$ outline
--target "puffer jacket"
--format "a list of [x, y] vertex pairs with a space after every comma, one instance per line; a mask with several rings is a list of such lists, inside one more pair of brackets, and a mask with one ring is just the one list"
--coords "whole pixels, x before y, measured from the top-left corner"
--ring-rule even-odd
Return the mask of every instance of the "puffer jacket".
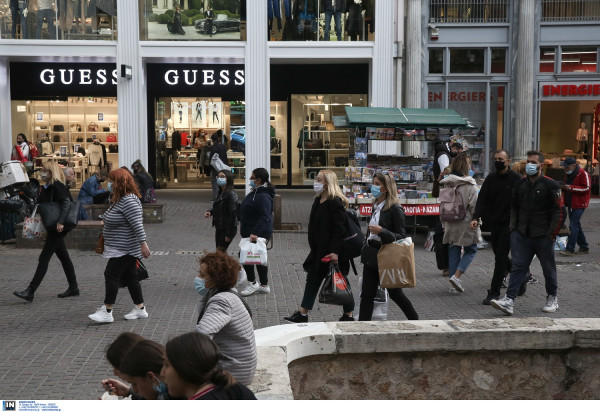
[[273, 231], [273, 202], [275, 191], [274, 186], [259, 186], [252, 190], [244, 199], [241, 203], [239, 210], [238, 218], [240, 222], [240, 234], [242, 238], [246, 238], [253, 234], [261, 238], [270, 239]]
[[475, 180], [469, 176], [459, 176], [454, 174], [450, 174], [443, 179], [440, 183], [444, 188], [457, 187], [457, 191], [462, 198], [465, 211], [465, 217], [463, 220], [454, 222], [443, 222], [444, 226], [444, 232], [443, 243], [452, 245], [465, 246], [470, 246], [477, 243], [481, 233], [479, 226], [476, 230], [470, 229], [470, 223], [473, 219], [473, 215], [475, 211], [478, 196], [478, 192]]
[[232, 191], [225, 191], [220, 193], [214, 202], [212, 210], [213, 218], [212, 225], [218, 230], [223, 232], [225, 237], [234, 238], [237, 233], [237, 217], [238, 197], [236, 191], [230, 190]]

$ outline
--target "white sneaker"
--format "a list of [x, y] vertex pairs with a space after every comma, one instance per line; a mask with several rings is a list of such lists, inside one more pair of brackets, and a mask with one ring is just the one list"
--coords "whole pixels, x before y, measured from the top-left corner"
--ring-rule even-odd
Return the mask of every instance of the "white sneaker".
[[99, 323], [112, 323], [114, 320], [112, 313], [107, 312], [106, 307], [104, 304], [103, 306], [98, 309], [95, 313], [88, 315], [90, 319]]
[[270, 292], [270, 286], [268, 285], [264, 286], [260, 285], [258, 289], [258, 293], [267, 294], [271, 293]]
[[551, 313], [556, 311], [559, 307], [557, 297], [556, 295], [548, 295], [546, 299], [546, 303], [542, 310], [547, 313]]
[[148, 314], [145, 308], [141, 309], [139, 309], [136, 305], [132, 311], [125, 315], [124, 316], [125, 319], [130, 320], [145, 318], [148, 318]]
[[464, 292], [464, 288], [463, 288], [461, 280], [457, 278], [453, 275], [454, 276], [451, 276], [449, 280], [452, 285], [454, 288], [455, 289], [460, 292]]
[[494, 308], [503, 312], [509, 315], [513, 314], [514, 305], [514, 301], [506, 296], [505, 296], [501, 299], [493, 299], [490, 301], [490, 305]]
[[240, 293], [241, 296], [249, 296], [255, 293], [259, 290], [260, 286], [257, 282], [251, 283], [253, 282], [249, 282], [247, 285]]

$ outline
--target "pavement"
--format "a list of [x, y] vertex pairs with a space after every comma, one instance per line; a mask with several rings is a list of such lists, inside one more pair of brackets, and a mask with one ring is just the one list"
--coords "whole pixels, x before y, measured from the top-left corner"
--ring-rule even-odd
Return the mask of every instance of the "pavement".
[[[68, 286], [58, 259], [52, 258], [47, 275], [31, 304], [13, 296], [12, 291], [26, 288], [35, 270], [39, 250], [17, 249], [11, 242], [0, 246], [0, 282], [3, 286], [0, 301], [2, 312], [0, 323], [0, 399], [97, 399], [103, 392], [100, 380], [112, 376], [112, 369], [104, 357], [104, 349], [122, 332], [131, 331], [164, 344], [170, 337], [192, 330], [197, 316], [197, 295], [192, 285], [199, 266], [197, 260], [202, 250], [214, 250], [214, 233], [204, 215], [210, 196], [210, 190], [168, 190], [157, 191], [158, 201], [166, 205], [167, 218], [164, 223], [145, 226], [152, 254], [146, 264], [151, 277], [142, 284], [146, 307], [150, 315], [148, 319], [129, 321], [122, 318], [134, 306], [126, 289], [121, 289], [114, 310], [115, 323], [98, 325], [86, 317], [102, 305], [104, 294], [103, 272], [107, 261], [92, 251], [70, 251], [78, 277], [81, 296], [64, 299], [56, 298]], [[301, 232], [275, 232], [273, 249], [269, 253], [269, 273], [271, 293], [249, 296], [247, 301], [252, 310], [254, 326], [258, 329], [283, 323], [282, 318], [296, 311], [302, 299], [305, 277], [301, 264], [309, 251], [306, 232], [313, 195], [311, 190], [281, 190], [284, 223], [300, 223]], [[514, 317], [587, 318], [600, 317], [600, 200], [595, 199], [583, 216], [582, 222], [590, 247], [590, 254], [567, 257], [556, 254], [559, 283], [559, 310], [551, 315], [541, 312], [546, 296], [542, 274], [537, 260], [531, 265], [532, 272], [540, 281], [529, 286], [526, 295], [516, 299]], [[405, 291], [423, 320], [447, 319], [490, 319], [506, 316], [482, 303], [491, 279], [494, 259], [490, 248], [479, 250], [471, 266], [462, 278], [465, 293], [453, 293], [449, 282], [436, 267], [435, 254], [424, 249], [426, 230], [419, 229], [414, 237], [418, 287]], [[339, 307], [316, 304], [309, 317], [310, 322], [335, 321], [342, 315]], [[405, 320], [403, 313], [391, 301], [388, 320]], [[229, 251], [233, 256], [237, 251], [238, 235]], [[358, 278], [350, 275], [351, 286], [357, 291]], [[357, 258], [357, 270], [362, 270]]]

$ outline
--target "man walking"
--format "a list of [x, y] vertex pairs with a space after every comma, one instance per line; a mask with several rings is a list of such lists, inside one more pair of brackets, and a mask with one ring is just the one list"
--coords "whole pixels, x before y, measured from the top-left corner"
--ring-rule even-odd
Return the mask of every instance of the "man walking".
[[[584, 234], [580, 221], [582, 216], [590, 201], [590, 176], [584, 169], [579, 166], [574, 158], [566, 158], [562, 165], [564, 167], [566, 176], [566, 184], [559, 186], [565, 193], [565, 205], [568, 209], [569, 221], [569, 228], [570, 232], [565, 250], [559, 252], [561, 255], [570, 256], [577, 254], [585, 254], [589, 253], [589, 246]], [[575, 244], [579, 245], [579, 249], [575, 252]]]
[[470, 224], [472, 230], [476, 229], [484, 213], [491, 232], [492, 249], [495, 257], [495, 265], [490, 288], [487, 292], [487, 296], [483, 301], [483, 305], [490, 305], [490, 300], [499, 298], [503, 280], [506, 274], [510, 270], [511, 264], [509, 257], [510, 245], [510, 214], [513, 188], [523, 177], [510, 168], [511, 160], [510, 156], [505, 149], [499, 149], [494, 156], [496, 172], [490, 173], [486, 178], [480, 190], [473, 218]]
[[556, 267], [554, 256], [554, 240], [561, 217], [560, 202], [561, 198], [560, 189], [557, 182], [544, 176], [541, 170], [543, 162], [543, 155], [537, 151], [527, 151], [526, 178], [520, 180], [515, 186], [511, 208], [511, 217], [510, 221], [512, 266], [508, 288], [505, 296], [499, 300], [493, 298], [490, 302], [491, 306], [509, 315], [513, 314], [514, 300], [517, 296], [519, 289], [525, 278], [534, 255], [538, 257], [543, 271], [547, 296], [545, 305], [542, 310], [549, 313], [558, 310], [557, 289], [558, 289]]

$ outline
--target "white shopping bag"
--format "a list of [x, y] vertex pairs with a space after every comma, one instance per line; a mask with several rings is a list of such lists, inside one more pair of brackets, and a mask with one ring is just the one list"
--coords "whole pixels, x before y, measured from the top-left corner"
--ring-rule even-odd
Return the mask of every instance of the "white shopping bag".
[[240, 251], [240, 264], [244, 265], [258, 265], [267, 266], [267, 256], [266, 239], [258, 237], [256, 243], [252, 243], [249, 238], [242, 238], [239, 243]]
[[227, 165], [221, 160], [218, 153], [214, 153], [211, 159], [211, 165], [215, 170], [215, 171], [219, 172], [223, 170], [231, 171], [231, 168]]
[[243, 266], [240, 266], [240, 270], [238, 274], [238, 277], [237, 286], [241, 285], [245, 283], [247, 279], [247, 275]]
[[[387, 290], [379, 287], [378, 288], [374, 301], [374, 306], [372, 316], [372, 320], [378, 320], [385, 321], [387, 317], [389, 301], [388, 294]], [[356, 300], [355, 309], [353, 313], [354, 318], [357, 319], [359, 318], [360, 305], [361, 299], [360, 292], [358, 298]], [[358, 282], [358, 290], [362, 292], [362, 286], [363, 278], [364, 277], [360, 276]]]

